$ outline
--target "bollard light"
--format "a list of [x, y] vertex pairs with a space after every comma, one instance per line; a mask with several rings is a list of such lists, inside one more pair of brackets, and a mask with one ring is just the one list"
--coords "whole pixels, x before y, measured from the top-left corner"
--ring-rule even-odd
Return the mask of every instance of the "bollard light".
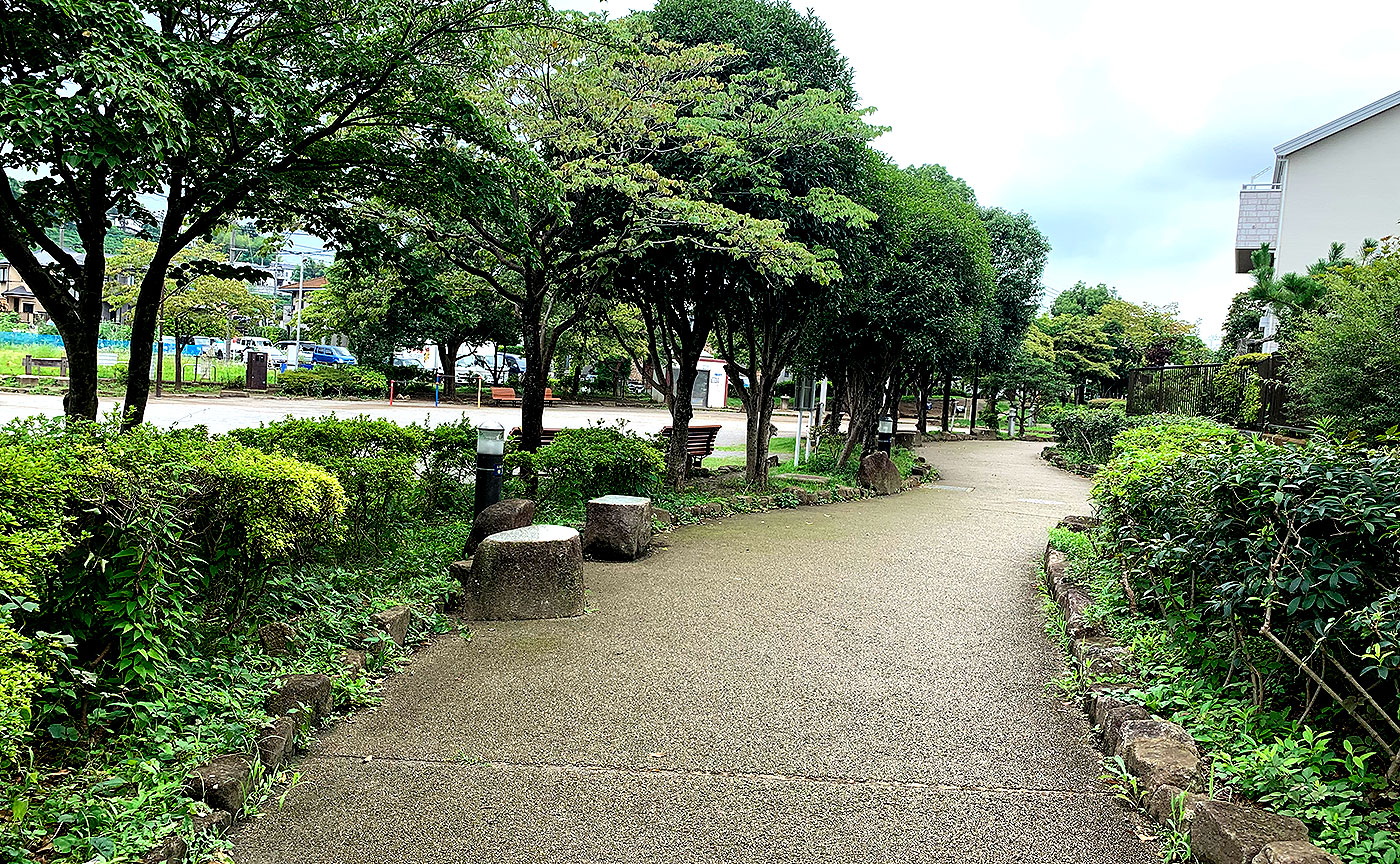
[[892, 449], [892, 441], [895, 425], [894, 419], [891, 416], [887, 415], [879, 418], [878, 425], [878, 449], [885, 454], [890, 454]]
[[476, 467], [476, 479], [474, 499], [474, 515], [479, 515], [482, 511], [500, 500], [503, 471], [503, 461], [505, 442], [505, 430], [500, 424], [489, 424], [478, 427]]

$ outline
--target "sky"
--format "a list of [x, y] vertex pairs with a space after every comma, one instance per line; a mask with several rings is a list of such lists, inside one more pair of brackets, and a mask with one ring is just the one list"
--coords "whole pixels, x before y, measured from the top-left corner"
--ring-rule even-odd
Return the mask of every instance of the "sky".
[[[1129, 301], [1176, 304], [1213, 345], [1232, 295], [1248, 286], [1249, 278], [1232, 272], [1239, 186], [1272, 167], [1274, 146], [1400, 89], [1395, 37], [1400, 33], [1400, 4], [1381, 2], [1179, 2], [1168, 4], [1047, 0], [948, 3], [929, 0], [793, 0], [798, 8], [810, 7], [832, 27], [838, 48], [851, 60], [862, 102], [877, 109], [870, 121], [892, 129], [873, 144], [902, 164], [940, 163], [972, 185], [982, 204], [1029, 212], [1054, 246], [1045, 275], [1047, 298], [1080, 280], [1113, 285]], [[653, 5], [647, 0], [563, 0], [559, 6], [618, 15]]]

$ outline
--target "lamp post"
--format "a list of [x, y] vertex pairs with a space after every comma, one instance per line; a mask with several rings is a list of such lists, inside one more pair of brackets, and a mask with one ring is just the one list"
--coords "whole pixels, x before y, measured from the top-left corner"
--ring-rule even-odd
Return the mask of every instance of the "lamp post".
[[478, 427], [476, 466], [476, 479], [474, 499], [474, 515], [478, 515], [485, 509], [500, 500], [503, 471], [503, 460], [505, 437], [505, 429], [499, 424], [490, 424]]
[[299, 280], [296, 325], [296, 341], [294, 345], [294, 368], [300, 369], [300, 355], [302, 335], [302, 309], [304, 305], [304, 266], [307, 256], [301, 256], [299, 263]]
[[879, 418], [878, 425], [878, 434], [877, 438], [878, 446], [878, 450], [886, 454], [890, 454], [892, 449], [892, 444], [895, 422], [893, 418], [887, 414]]

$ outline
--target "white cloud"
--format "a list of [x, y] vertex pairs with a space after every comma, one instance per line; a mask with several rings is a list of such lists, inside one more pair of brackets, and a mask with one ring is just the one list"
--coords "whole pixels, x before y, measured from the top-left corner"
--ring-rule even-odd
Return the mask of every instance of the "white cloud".
[[[855, 69], [862, 100], [878, 108], [873, 120], [893, 130], [875, 143], [902, 163], [938, 162], [973, 185], [984, 203], [1029, 211], [1056, 246], [1045, 278], [1051, 295], [1078, 280], [1113, 283], [1128, 299], [1179, 304], [1188, 319], [1200, 319], [1206, 335], [1216, 333], [1231, 298], [1248, 280], [1233, 273], [1233, 246], [1238, 186], [1272, 163], [1273, 146], [1400, 88], [1394, 61], [1400, 6], [1378, 2], [1247, 2], [1190, 0], [1173, 4], [1133, 4], [1103, 0], [953, 3], [918, 0], [794, 0], [826, 20]], [[617, 14], [652, 5], [638, 0], [573, 0], [562, 5]]]

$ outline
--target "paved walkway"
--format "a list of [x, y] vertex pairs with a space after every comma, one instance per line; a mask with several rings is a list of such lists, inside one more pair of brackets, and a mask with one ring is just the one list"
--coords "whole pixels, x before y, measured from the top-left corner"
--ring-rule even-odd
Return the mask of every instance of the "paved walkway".
[[302, 779], [281, 808], [249, 823], [235, 835], [237, 861], [312, 864], [506, 862], [1125, 862], [1157, 860], [1101, 782], [1083, 718], [1046, 688], [1065, 668], [1044, 630], [1032, 569], [1048, 527], [1062, 514], [1085, 511], [1086, 482], [1040, 463], [1036, 444], [960, 442], [928, 446], [925, 452], [945, 475], [939, 484], [887, 499], [746, 516], [682, 530], [644, 563], [587, 565], [591, 613], [578, 620], [484, 624], [468, 642], [453, 634], [437, 640], [386, 686], [383, 708], [330, 731], [301, 765]]

